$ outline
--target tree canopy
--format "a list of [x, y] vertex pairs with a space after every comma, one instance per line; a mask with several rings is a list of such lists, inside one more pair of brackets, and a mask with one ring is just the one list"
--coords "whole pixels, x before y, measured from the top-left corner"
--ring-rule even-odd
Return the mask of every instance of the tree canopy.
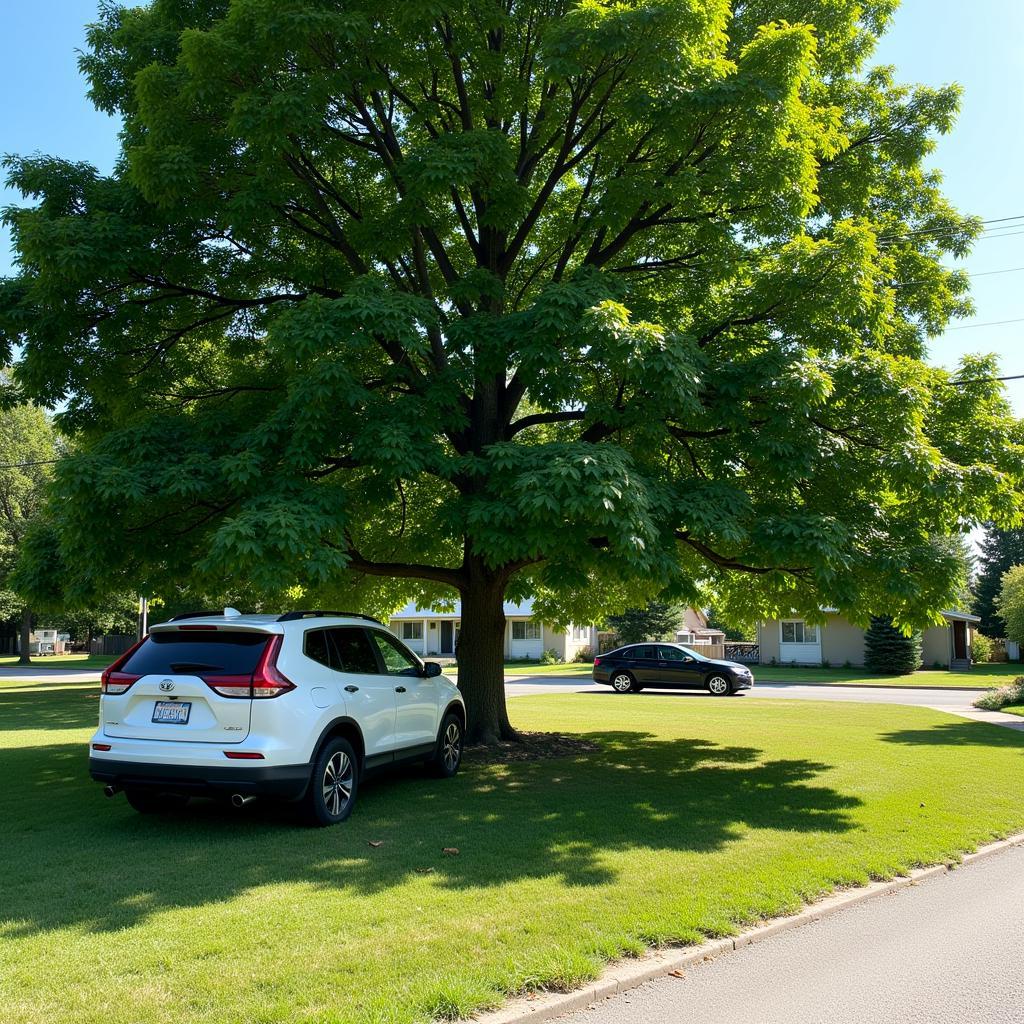
[[144, 8], [105, 4], [81, 62], [97, 106], [124, 119], [122, 156], [112, 175], [55, 157], [10, 158], [9, 179], [34, 205], [8, 211], [20, 272], [0, 288], [0, 342], [19, 349], [19, 392], [63, 409], [58, 420], [80, 447], [56, 472], [61, 565], [44, 550], [25, 569], [27, 584], [89, 594], [104, 579], [131, 579], [147, 594], [182, 582], [284, 602], [357, 601], [362, 608], [461, 593], [460, 681], [470, 700], [473, 733], [508, 732], [500, 689], [501, 595], [535, 593], [537, 612], [556, 621], [586, 621], [660, 595], [683, 604], [722, 594], [741, 618], [836, 606], [861, 619], [882, 608], [900, 621], [925, 621], [949, 602], [957, 566], [935, 534], [957, 534], [983, 518], [1009, 523], [1019, 514], [1022, 440], [987, 358], [968, 358], [953, 374], [926, 364], [927, 338], [970, 309], [966, 277], [943, 262], [967, 251], [980, 223], [953, 210], [924, 159], [955, 118], [958, 89], [905, 86], [869, 59], [895, 0], [155, 0]]
[[1011, 566], [1002, 577], [1000, 590], [996, 599], [998, 614], [1004, 625], [1003, 632], [1006, 638], [1016, 642], [1020, 645], [1024, 645], [1024, 564]]

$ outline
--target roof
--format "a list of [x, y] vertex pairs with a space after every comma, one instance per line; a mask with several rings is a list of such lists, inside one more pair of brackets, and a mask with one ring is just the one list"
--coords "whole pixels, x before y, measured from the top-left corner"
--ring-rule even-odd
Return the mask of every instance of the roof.
[[[150, 625], [149, 632], [167, 632], [201, 626], [215, 626], [223, 628], [234, 628], [247, 631], [257, 630], [276, 634], [285, 632], [285, 628], [292, 623], [314, 624], [325, 622], [365, 625], [372, 620], [360, 615], [331, 614], [283, 619], [281, 614], [241, 614], [232, 609], [225, 609], [226, 614], [201, 614], [189, 615]], [[373, 620], [374, 624], [384, 625]]]
[[963, 621], [976, 624], [981, 622], [981, 617], [967, 612], [952, 610], [948, 610], [941, 613], [947, 619], [959, 621]]
[[[461, 601], [455, 600], [453, 604], [453, 610], [440, 610], [436, 608], [424, 608], [415, 602], [410, 602], [389, 617], [392, 620], [432, 618], [437, 619], [461, 619]], [[506, 617], [533, 617], [533, 598], [528, 598], [521, 602], [503, 602], [503, 612]]]

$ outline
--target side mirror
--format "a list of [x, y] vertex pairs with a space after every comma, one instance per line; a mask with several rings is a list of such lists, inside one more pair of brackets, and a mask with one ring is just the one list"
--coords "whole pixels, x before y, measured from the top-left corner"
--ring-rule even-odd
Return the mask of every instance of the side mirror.
[[436, 662], [426, 662], [423, 667], [422, 676], [425, 678], [430, 678], [440, 676], [442, 673], [442, 666]]

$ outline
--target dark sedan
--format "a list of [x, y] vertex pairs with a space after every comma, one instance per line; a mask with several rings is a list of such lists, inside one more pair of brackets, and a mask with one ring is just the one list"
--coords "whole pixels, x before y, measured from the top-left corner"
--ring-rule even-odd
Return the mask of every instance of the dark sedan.
[[676, 643], [644, 643], [624, 646], [594, 659], [593, 678], [596, 682], [609, 685], [618, 693], [637, 693], [645, 687], [705, 689], [714, 696], [724, 696], [753, 686], [753, 675], [747, 666], [728, 661], [709, 659], [691, 648]]

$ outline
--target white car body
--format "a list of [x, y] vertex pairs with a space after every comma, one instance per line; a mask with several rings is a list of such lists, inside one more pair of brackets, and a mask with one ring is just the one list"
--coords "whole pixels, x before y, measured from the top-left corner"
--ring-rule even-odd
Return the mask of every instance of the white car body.
[[[429, 759], [438, 751], [440, 725], [452, 713], [465, 725], [465, 706], [456, 685], [434, 666], [428, 667], [383, 625], [368, 617], [335, 613], [291, 613], [305, 616], [244, 615], [227, 608], [224, 615], [189, 616], [152, 626], [145, 643], [105, 671], [98, 728], [90, 744], [90, 774], [114, 791], [135, 789], [184, 795], [275, 796], [296, 801], [306, 793], [318, 752], [332, 737], [346, 738], [355, 753], [358, 774], [396, 762]], [[273, 652], [270, 666], [289, 686], [272, 696], [252, 696], [259, 669], [249, 667], [250, 677], [205, 671], [224, 668], [198, 659], [209, 650], [208, 662], [252, 659], [261, 650], [260, 664]], [[176, 651], [201, 652], [196, 661], [173, 661]], [[362, 637], [378, 657], [371, 666]], [[127, 678], [133, 678], [122, 693], [112, 692]], [[237, 695], [222, 695], [217, 686]]]

